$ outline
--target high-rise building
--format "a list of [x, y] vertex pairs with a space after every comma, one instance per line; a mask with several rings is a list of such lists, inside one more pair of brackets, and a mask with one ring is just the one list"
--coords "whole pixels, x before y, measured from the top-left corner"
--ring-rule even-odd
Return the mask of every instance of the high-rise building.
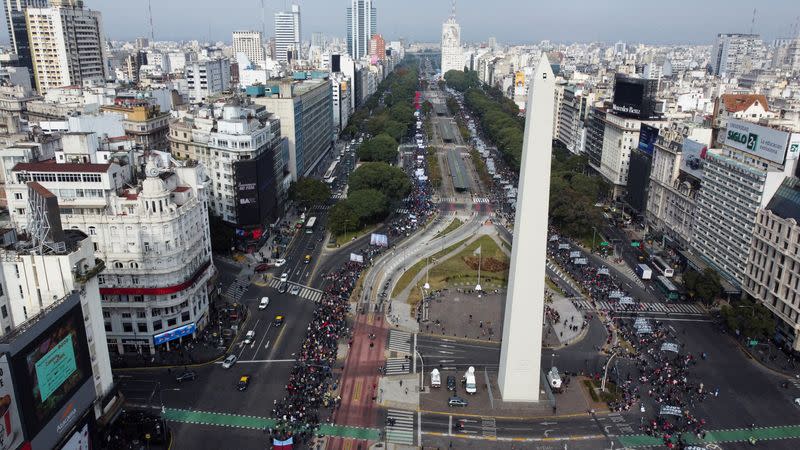
[[758, 210], [765, 207], [785, 178], [794, 174], [794, 170], [797, 163], [797, 148], [800, 143], [800, 135], [731, 118], [728, 122], [726, 131], [718, 135], [718, 143], [722, 148], [717, 152], [709, 152], [703, 164], [702, 186], [696, 201], [696, 209], [691, 238], [691, 251], [701, 258], [735, 286], [742, 286]]
[[376, 9], [373, 5], [372, 0], [351, 0], [351, 6], [347, 8], [347, 50], [353, 59], [358, 60], [362, 58], [368, 54], [369, 43], [369, 39], [377, 33]]
[[462, 71], [464, 67], [463, 51], [461, 47], [460, 36], [461, 32], [460, 25], [456, 22], [455, 13], [455, 5], [450, 16], [442, 25], [441, 49], [441, 70], [442, 76], [451, 70], [455, 70]]
[[289, 154], [288, 168], [293, 180], [314, 174], [320, 170], [320, 163], [325, 157], [331, 147], [334, 134], [332, 96], [331, 82], [326, 79], [313, 79], [300, 82], [283, 79], [277, 89], [279, 94], [252, 99], [257, 104], [266, 106], [267, 110], [277, 115], [280, 120], [281, 135], [287, 139]]
[[4, 5], [9, 36], [9, 40], [12, 48], [18, 59], [19, 66], [27, 68], [31, 77], [33, 77], [33, 65], [31, 57], [28, 31], [25, 16], [25, 11], [28, 7], [39, 8], [43, 8], [47, 6], [48, 0], [4, 0]]
[[763, 45], [759, 35], [756, 34], [722, 33], [717, 35], [716, 41], [712, 50], [710, 63], [713, 74], [722, 77], [731, 77], [744, 74], [749, 72], [756, 67], [753, 66], [754, 60], [756, 60]]
[[370, 38], [369, 45], [369, 55], [371, 59], [382, 61], [386, 59], [386, 44], [384, 38], [380, 34], [376, 34]]
[[301, 23], [299, 5], [293, 4], [290, 11], [279, 12], [275, 13], [275, 51], [277, 54], [272, 56], [275, 60], [286, 63], [290, 60], [289, 55], [293, 55], [293, 59], [298, 59], [301, 48]]
[[192, 103], [199, 103], [205, 100], [209, 96], [229, 90], [231, 82], [231, 69], [229, 61], [223, 58], [214, 59], [187, 63], [185, 67], [185, 75], [187, 82], [189, 94], [189, 101]]
[[107, 77], [105, 43], [100, 12], [83, 9], [83, 0], [54, 0], [51, 7], [39, 8], [28, 7], [24, 12], [29, 35], [31, 57], [33, 61], [33, 71], [37, 89], [41, 94], [53, 87], [76, 85], [81, 85], [84, 81], [93, 80], [102, 81]]
[[259, 31], [233, 31], [233, 50], [235, 54], [242, 53], [254, 64], [263, 65], [266, 59], [266, 55], [262, 33]]
[[322, 49], [326, 47], [326, 41], [325, 37], [322, 32], [313, 32], [312, 35], [311, 41], [311, 45], [319, 48]]

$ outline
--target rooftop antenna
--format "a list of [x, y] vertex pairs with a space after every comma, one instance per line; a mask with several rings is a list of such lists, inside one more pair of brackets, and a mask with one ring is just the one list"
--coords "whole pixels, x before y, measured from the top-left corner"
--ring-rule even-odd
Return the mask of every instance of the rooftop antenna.
[[753, 34], [754, 32], [754, 26], [756, 18], [757, 10], [758, 9], [754, 8], [753, 13], [752, 19], [751, 21], [750, 34]]
[[451, 13], [451, 17], [454, 21], [456, 18], [456, 0], [452, 0]]
[[148, 5], [149, 21], [151, 36], [150, 35], [151, 46], [154, 41], [154, 27], [153, 23], [152, 4], [152, 0], [148, 0]]
[[262, 22], [262, 40], [265, 38], [266, 34], [266, 22], [265, 5], [264, 0], [260, 0], [261, 4]]

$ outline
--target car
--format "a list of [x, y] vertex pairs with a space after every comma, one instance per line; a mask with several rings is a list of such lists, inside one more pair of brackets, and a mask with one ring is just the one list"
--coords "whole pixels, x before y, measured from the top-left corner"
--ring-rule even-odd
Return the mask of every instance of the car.
[[305, 255], [304, 260], [304, 264], [309, 264], [311, 260], [311, 255]]
[[264, 263], [257, 265], [255, 268], [255, 272], [260, 273], [266, 272], [270, 267], [270, 265], [266, 263]]
[[300, 286], [296, 285], [293, 285], [290, 291], [290, 294], [293, 295], [298, 295], [300, 292]]
[[284, 282], [285, 283], [281, 283], [278, 288], [278, 292], [282, 294], [287, 292], [288, 288], [288, 283]]
[[251, 344], [253, 341], [255, 337], [255, 331], [253, 330], [251, 330], [246, 333], [246, 335], [244, 341], [245, 344]]
[[273, 326], [278, 327], [280, 327], [284, 322], [284, 316], [280, 315], [277, 315], [274, 317]]
[[224, 360], [222, 364], [223, 369], [228, 369], [232, 367], [236, 362], [238, 358], [234, 355], [228, 355]]
[[181, 383], [185, 381], [192, 381], [196, 379], [196, 373], [193, 371], [189, 371], [187, 370], [176, 376], [175, 378], [178, 383]]
[[794, 403], [798, 406], [800, 406], [800, 398], [795, 398], [794, 401]]
[[447, 386], [447, 389], [451, 391], [455, 391], [456, 389], [456, 380], [455, 376], [450, 375], [452, 376], [447, 376], [446, 382]]
[[289, 281], [288, 280], [289, 274], [285, 272], [283, 273], [282, 273], [280, 277], [280, 281], [281, 283], [285, 283]]
[[452, 407], [455, 406], [464, 407], [468, 406], [468, 402], [467, 400], [457, 396], [454, 396], [449, 398], [448, 402], [448, 406]]
[[250, 376], [248, 375], [242, 375], [239, 380], [238, 385], [237, 383], [237, 388], [239, 391], [243, 391], [247, 390], [248, 387], [250, 382]]
[[263, 310], [267, 308], [269, 304], [269, 297], [265, 297], [267, 296], [261, 298], [258, 308], [259, 310]]
[[272, 266], [277, 267], [279, 267], [283, 266], [286, 262], [286, 260], [284, 259], [276, 259], [272, 261]]

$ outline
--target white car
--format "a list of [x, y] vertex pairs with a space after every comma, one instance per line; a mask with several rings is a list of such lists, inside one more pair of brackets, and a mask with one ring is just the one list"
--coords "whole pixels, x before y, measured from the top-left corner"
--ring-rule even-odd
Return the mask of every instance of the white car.
[[263, 310], [267, 308], [269, 304], [269, 298], [267, 297], [262, 297], [259, 304], [258, 308], [259, 310]]
[[230, 356], [226, 357], [221, 366], [225, 369], [229, 369], [236, 363], [237, 359], [238, 358], [234, 355], [228, 355]]
[[275, 259], [272, 264], [273, 264], [274, 267], [279, 267], [283, 266], [286, 262], [286, 260], [284, 259]]
[[254, 338], [255, 338], [255, 331], [253, 330], [251, 330], [246, 333], [246, 335], [244, 341], [245, 344], [250, 344], [252, 343]]
[[794, 401], [794, 403], [798, 406], [800, 406], [800, 398], [795, 398]]
[[280, 281], [281, 283], [285, 283], [288, 282], [288, 273], [284, 273], [286, 272], [282, 273], [280, 277]]

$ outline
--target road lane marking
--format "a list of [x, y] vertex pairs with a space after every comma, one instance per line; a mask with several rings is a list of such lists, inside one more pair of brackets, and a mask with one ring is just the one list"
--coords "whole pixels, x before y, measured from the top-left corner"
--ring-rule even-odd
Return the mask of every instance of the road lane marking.
[[[273, 322], [270, 322], [267, 329], [258, 345], [258, 347], [260, 350], [262, 344], [264, 340], [267, 336], [270, 330], [273, 325]], [[258, 349], [257, 349], [255, 355], [254, 353], [253, 358], [256, 358], [259, 350]]]
[[361, 397], [361, 393], [363, 385], [363, 381], [361, 379], [357, 379], [355, 382], [352, 399], [353, 402], [360, 402]]
[[[269, 359], [265, 360], [239, 360], [236, 362], [237, 364], [242, 363], [272, 363], [289, 362], [293, 362], [298, 361], [295, 359]], [[217, 361], [219, 362], [215, 362], [215, 364], [222, 364], [222, 361]]]

